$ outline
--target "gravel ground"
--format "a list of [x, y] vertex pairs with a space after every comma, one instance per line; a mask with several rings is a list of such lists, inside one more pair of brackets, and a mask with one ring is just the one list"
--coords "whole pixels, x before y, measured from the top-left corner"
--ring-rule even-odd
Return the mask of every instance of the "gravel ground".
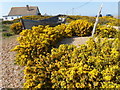
[[0, 64], [2, 70], [0, 70], [0, 77], [1, 75], [0, 80], [0, 87], [5, 88], [22, 88], [23, 85], [22, 85], [24, 82], [23, 75], [24, 77], [23, 71], [24, 67], [17, 65], [13, 64], [16, 62], [14, 62], [15, 58], [15, 54], [17, 53], [13, 52], [10, 52], [11, 49], [15, 47], [18, 43], [16, 40], [16, 37], [18, 37], [18, 36], [14, 36], [9, 38], [3, 39], [2, 39], [0, 43], [2, 47], [1, 48], [0, 52], [2, 57], [0, 57], [1, 62], [1, 66]]
[[79, 47], [79, 45], [85, 44], [86, 42], [86, 40], [87, 42], [89, 37], [73, 37], [71, 38], [65, 38], [57, 44], [57, 48], [60, 44], [66, 44], [71, 45], [71, 44], [76, 46]]

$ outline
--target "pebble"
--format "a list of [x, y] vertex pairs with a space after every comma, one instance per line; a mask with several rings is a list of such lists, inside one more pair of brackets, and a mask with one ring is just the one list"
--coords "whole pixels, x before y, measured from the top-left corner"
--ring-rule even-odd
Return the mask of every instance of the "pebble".
[[[0, 78], [0, 88], [23, 88], [22, 84], [26, 81], [23, 79], [24, 74], [20, 72], [24, 70], [24, 67], [18, 65], [14, 65], [15, 61], [14, 63], [15, 55], [17, 53], [13, 52], [10, 52], [11, 48], [12, 49], [17, 45], [19, 44], [17, 43], [16, 38], [17, 36], [18, 38], [18, 35], [16, 35], [16, 37], [14, 37], [7, 38], [2, 40], [2, 42], [0, 42], [1, 45], [2, 43], [2, 50], [0, 50], [0, 53], [2, 57], [1, 58], [2, 62], [1, 60], [1, 65], [0, 65], [2, 72], [1, 70], [2, 74], [1, 72], [0, 75], [2, 78]], [[2, 86], [1, 84], [2, 82]]]

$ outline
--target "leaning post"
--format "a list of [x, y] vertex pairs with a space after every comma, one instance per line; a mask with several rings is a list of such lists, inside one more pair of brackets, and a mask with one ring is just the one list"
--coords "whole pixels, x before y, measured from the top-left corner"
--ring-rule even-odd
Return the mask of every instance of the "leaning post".
[[100, 16], [103, 4], [102, 4], [99, 11], [98, 12], [95, 24], [94, 25], [92, 33], [92, 38], [94, 36], [95, 30], [97, 25], [99, 21], [99, 16]]
[[22, 18], [20, 18], [20, 21], [22, 25], [22, 28], [23, 30], [26, 29]]

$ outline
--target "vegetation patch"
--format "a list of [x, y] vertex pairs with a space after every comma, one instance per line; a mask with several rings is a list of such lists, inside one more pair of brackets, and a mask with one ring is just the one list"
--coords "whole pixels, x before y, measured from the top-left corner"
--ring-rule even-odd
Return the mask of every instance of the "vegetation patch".
[[20, 37], [18, 37], [18, 42], [19, 40], [20, 45], [18, 45], [13, 49], [10, 51], [15, 51], [17, 52], [16, 59], [16, 63], [27, 67], [25, 68], [24, 72], [26, 81], [23, 86], [26, 88], [88, 88], [86, 89], [95, 88], [120, 88], [120, 67], [119, 69], [120, 63], [120, 32], [116, 30], [115, 33], [118, 35], [112, 34], [114, 33], [113, 31], [111, 35], [112, 35], [113, 39], [106, 39], [110, 37], [109, 36], [105, 34], [106, 35], [102, 35], [102, 31], [107, 29], [109, 33], [112, 29], [114, 31], [111, 27], [97, 28], [100, 32], [101, 33], [97, 33], [97, 36], [106, 37], [108, 37], [104, 39], [98, 38], [95, 42], [94, 38], [90, 38], [88, 42], [84, 45], [80, 45], [80, 47], [76, 49], [76, 46], [72, 45], [61, 45], [57, 48], [54, 48], [55, 44], [59, 41], [65, 37], [80, 36], [82, 36], [91, 35], [92, 27], [93, 29], [93, 24], [85, 20], [76, 20], [67, 25], [63, 24], [59, 25], [55, 27], [44, 26], [40, 25], [36, 27], [35, 26], [30, 30], [28, 29], [24, 30], [20, 33]]

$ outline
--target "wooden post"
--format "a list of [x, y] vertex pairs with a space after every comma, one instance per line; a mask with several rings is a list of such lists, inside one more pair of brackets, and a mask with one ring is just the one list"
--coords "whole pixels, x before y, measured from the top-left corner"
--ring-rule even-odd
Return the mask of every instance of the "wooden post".
[[20, 22], [22, 23], [22, 28], [25, 29], [26, 29], [22, 18], [20, 18]]
[[94, 25], [92, 33], [92, 38], [94, 36], [95, 30], [99, 20], [99, 16], [100, 16], [103, 4], [102, 4], [99, 11], [97, 15], [96, 21]]

